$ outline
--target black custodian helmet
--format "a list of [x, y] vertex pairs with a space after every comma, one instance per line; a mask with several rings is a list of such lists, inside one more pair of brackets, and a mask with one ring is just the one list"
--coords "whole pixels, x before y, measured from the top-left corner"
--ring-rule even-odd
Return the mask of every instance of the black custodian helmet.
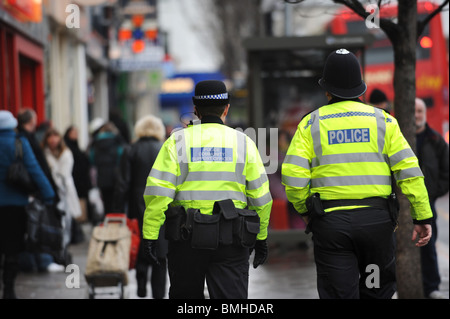
[[337, 97], [350, 99], [359, 97], [367, 91], [367, 86], [362, 79], [361, 68], [358, 60], [354, 54], [345, 49], [340, 49], [331, 53], [328, 57], [326, 61], [323, 73], [323, 77], [319, 80], [319, 85], [329, 92], [331, 94]]

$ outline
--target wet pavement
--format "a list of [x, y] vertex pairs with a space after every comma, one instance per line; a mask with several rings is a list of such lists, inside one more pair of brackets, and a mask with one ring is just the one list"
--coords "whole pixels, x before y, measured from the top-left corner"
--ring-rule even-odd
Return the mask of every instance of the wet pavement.
[[[273, 235], [270, 243], [269, 258], [266, 263], [256, 269], [250, 268], [249, 278], [249, 299], [318, 299], [316, 287], [316, 271], [313, 256], [312, 243], [310, 237], [306, 236], [303, 231], [292, 231]], [[92, 229], [89, 225], [82, 225], [87, 239], [82, 243], [70, 246], [74, 266], [65, 272], [55, 273], [19, 273], [16, 284], [16, 295], [22, 299], [88, 299], [88, 286], [84, 277], [85, 270], [89, 236]], [[448, 230], [449, 225], [448, 214], [448, 193], [447, 196], [440, 199], [438, 204], [440, 237], [437, 246], [440, 272], [442, 281], [440, 289], [442, 293], [449, 299], [449, 253]], [[132, 299], [143, 299], [136, 296], [135, 271], [131, 270], [128, 277], [129, 283], [125, 290], [125, 298]], [[118, 288], [101, 288], [101, 293], [111, 292], [113, 294], [97, 295], [96, 298], [117, 298]], [[147, 299], [151, 299], [151, 289], [149, 285]]]

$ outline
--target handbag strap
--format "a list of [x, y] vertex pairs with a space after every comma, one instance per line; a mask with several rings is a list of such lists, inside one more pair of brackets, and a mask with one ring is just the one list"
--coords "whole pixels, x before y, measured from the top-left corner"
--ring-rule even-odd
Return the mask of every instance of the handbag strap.
[[23, 158], [23, 153], [22, 142], [19, 137], [16, 137], [15, 142], [15, 154], [16, 160], [22, 160]]

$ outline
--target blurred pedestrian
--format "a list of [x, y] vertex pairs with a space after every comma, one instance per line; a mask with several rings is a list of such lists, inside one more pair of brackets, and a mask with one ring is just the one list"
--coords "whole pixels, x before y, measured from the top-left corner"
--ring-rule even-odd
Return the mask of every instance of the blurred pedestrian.
[[72, 218], [79, 218], [82, 214], [80, 205], [72, 174], [74, 159], [71, 151], [65, 144], [62, 136], [56, 129], [50, 128], [45, 134], [42, 143], [42, 147], [52, 173], [52, 175], [58, 188], [58, 193], [61, 201], [58, 204], [58, 208], [65, 213], [64, 218], [64, 247], [67, 247], [71, 241], [71, 236]]
[[[325, 89], [328, 103], [307, 115], [301, 120], [282, 166], [282, 176], [288, 198], [307, 223], [307, 230], [313, 232], [314, 254], [317, 271], [317, 286], [320, 298], [329, 299], [343, 298], [354, 299], [365, 298], [391, 299], [396, 288], [394, 237], [398, 211], [391, 184], [391, 170], [395, 173], [397, 184], [412, 204], [411, 215], [414, 226], [412, 237], [418, 247], [426, 245], [430, 239], [432, 214], [424, 181], [417, 159], [403, 135], [395, 118], [378, 108], [363, 103], [359, 98], [368, 88], [362, 79], [359, 61], [354, 54], [345, 49], [339, 49], [329, 55], [325, 64], [323, 75], [318, 84]], [[379, 268], [379, 287], [374, 288], [367, 285], [368, 274], [365, 267], [374, 264]]]
[[24, 108], [19, 110], [17, 118], [18, 123], [18, 127], [17, 127], [19, 134], [27, 139], [38, 162], [41, 168], [46, 176], [50, 182], [56, 195], [56, 203], [58, 200], [57, 187], [54, 181], [47, 161], [42, 149], [39, 141], [36, 136], [36, 132], [37, 116], [34, 110], [29, 108]]
[[82, 151], [79, 147], [78, 136], [78, 128], [72, 125], [68, 127], [64, 135], [64, 141], [69, 149], [71, 150], [74, 160], [74, 162], [72, 174], [74, 182], [76, 188], [82, 211], [82, 215], [77, 220], [82, 223], [87, 220], [87, 203], [89, 190], [91, 189], [90, 166], [89, 159], [86, 152]]
[[[40, 144], [40, 140], [43, 136], [42, 129], [40, 134], [38, 134], [38, 127], [43, 127], [51, 124], [47, 121], [38, 126], [37, 125], [37, 116], [34, 110], [30, 108], [23, 108], [19, 110], [17, 118], [18, 122], [18, 126], [17, 128], [19, 135], [25, 137], [28, 141], [35, 156], [42, 170], [52, 186], [55, 196], [54, 206], [59, 202], [59, 197], [56, 184], [54, 180], [46, 158]], [[21, 271], [26, 271], [26, 272], [34, 270], [55, 272], [62, 271], [61, 266], [54, 262], [55, 257], [47, 253], [34, 251], [29, 251], [27, 250], [20, 253], [19, 258], [19, 266]]]
[[95, 136], [90, 148], [89, 153], [90, 163], [96, 168], [96, 186], [99, 188], [103, 202], [105, 214], [112, 212], [115, 182], [120, 160], [124, 147], [124, 142], [118, 130], [112, 122], [108, 122], [100, 128]]
[[438, 265], [438, 259], [436, 251], [436, 242], [438, 233], [436, 221], [438, 216], [435, 206], [436, 199], [446, 194], [449, 190], [449, 148], [443, 137], [436, 131], [429, 126], [427, 122], [427, 111], [425, 103], [422, 99], [416, 98], [415, 103], [416, 144], [417, 154], [420, 166], [425, 178], [425, 184], [427, 188], [430, 203], [433, 214], [432, 223], [432, 236], [429, 244], [421, 248], [421, 258], [422, 274], [424, 293], [425, 297], [435, 299], [442, 299], [446, 297], [439, 291], [439, 286], [441, 282]]
[[[14, 286], [16, 277], [19, 270], [18, 263], [18, 256], [20, 252], [24, 250], [24, 241], [26, 230], [26, 215], [25, 206], [29, 203], [28, 194], [10, 186], [6, 182], [6, 175], [9, 167], [15, 159], [15, 146], [17, 121], [9, 111], [0, 110], [0, 216], [0, 254], [4, 255], [3, 276], [3, 299], [15, 299], [16, 297]], [[55, 194], [49, 182], [36, 159], [29, 142], [26, 138], [20, 137], [23, 153], [23, 161], [25, 166], [33, 181], [37, 187], [42, 198], [46, 203], [52, 203], [54, 199]]]
[[386, 95], [382, 90], [375, 88], [370, 95], [369, 100], [369, 102], [371, 105], [384, 110], [390, 114], [392, 110], [392, 108]]
[[[124, 211], [127, 205], [127, 214], [129, 218], [136, 218], [139, 223], [139, 229], [143, 228], [143, 217], [145, 209], [145, 203], [143, 198], [143, 194], [146, 186], [146, 179], [152, 167], [164, 140], [165, 136], [165, 128], [162, 120], [152, 115], [149, 115], [139, 120], [135, 126], [135, 134], [138, 140], [125, 150], [122, 157], [115, 191], [114, 202], [114, 206], [115, 210], [120, 212]], [[166, 287], [167, 267], [166, 258], [168, 247], [167, 240], [164, 239], [164, 235], [160, 236], [158, 240], [157, 255], [159, 264], [153, 263], [145, 257], [142, 240], [140, 246], [136, 264], [137, 294], [140, 297], [146, 297], [147, 293], [146, 289], [148, 269], [152, 265], [151, 284], [154, 299], [162, 299], [165, 294]], [[163, 228], [161, 233], [165, 234]]]

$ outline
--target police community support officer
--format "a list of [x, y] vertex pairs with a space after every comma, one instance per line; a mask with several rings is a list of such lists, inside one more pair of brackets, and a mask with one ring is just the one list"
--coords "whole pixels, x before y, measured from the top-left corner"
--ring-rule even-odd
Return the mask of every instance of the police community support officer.
[[[206, 245], [217, 241], [214, 224], [217, 220], [212, 213], [215, 201], [232, 200], [236, 209], [242, 209], [248, 206], [261, 221], [253, 231], [256, 241], [254, 263], [255, 268], [264, 262], [267, 256], [266, 236], [272, 203], [267, 176], [256, 146], [253, 141], [241, 132], [226, 126], [224, 122], [229, 110], [229, 97], [223, 81], [202, 81], [196, 85], [193, 99], [195, 112], [201, 122], [175, 132], [165, 142], [156, 160], [148, 178], [144, 197], [146, 205], [143, 227], [143, 236], [148, 257], [155, 258], [154, 244], [159, 235], [160, 226], [166, 221], [165, 213], [168, 206], [177, 208], [181, 206], [188, 212], [199, 208], [201, 215], [195, 215], [195, 222], [206, 222], [198, 228], [193, 227], [191, 237], [169, 241], [168, 266], [171, 285], [168, 297], [173, 299], [186, 298], [203, 299], [205, 276], [210, 298], [247, 298], [248, 290], [249, 248], [235, 243], [221, 244], [203, 249], [193, 248], [194, 237], [206, 237]], [[187, 226], [189, 218], [184, 217], [187, 221], [180, 222], [189, 235], [191, 228]], [[166, 235], [171, 232], [169, 224], [166, 223]], [[204, 227], [205, 232], [196, 233], [197, 229]], [[178, 232], [169, 236], [176, 236]]]
[[[326, 62], [323, 76], [319, 83], [327, 92], [329, 103], [306, 115], [299, 124], [282, 167], [282, 179], [285, 186], [288, 199], [305, 219], [313, 234], [314, 250], [317, 273], [317, 285], [320, 298], [391, 298], [395, 291], [395, 261], [393, 235], [395, 224], [390, 215], [397, 214], [397, 209], [387, 209], [393, 201], [387, 200], [392, 192], [391, 181], [391, 169], [394, 174], [397, 183], [412, 205], [411, 213], [414, 225], [413, 240], [419, 235], [417, 246], [425, 245], [431, 237], [430, 219], [432, 215], [422, 173], [416, 157], [401, 132], [396, 119], [380, 109], [364, 104], [358, 99], [366, 90], [366, 84], [362, 81], [360, 66], [356, 56], [344, 48], [330, 54]], [[366, 269], [379, 269], [380, 287], [366, 285], [366, 277], [373, 272]]]

